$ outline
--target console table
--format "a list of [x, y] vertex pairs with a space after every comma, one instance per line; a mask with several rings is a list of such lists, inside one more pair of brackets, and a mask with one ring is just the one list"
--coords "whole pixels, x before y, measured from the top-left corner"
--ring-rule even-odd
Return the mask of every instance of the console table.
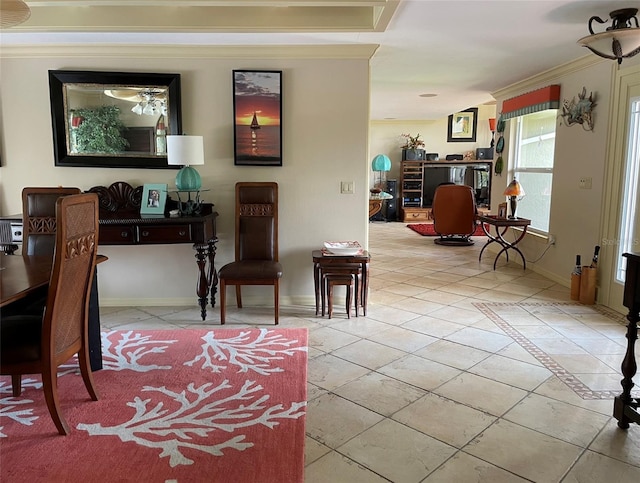
[[[100, 222], [99, 245], [133, 245], [142, 246], [152, 244], [171, 244], [192, 243], [199, 272], [196, 289], [202, 320], [206, 319], [206, 309], [209, 293], [211, 298], [211, 306], [215, 307], [215, 295], [217, 291], [218, 277], [214, 266], [217, 240], [216, 233], [216, 220], [218, 213], [213, 210], [213, 204], [202, 202], [200, 212], [192, 215], [175, 217], [150, 215], [140, 215], [143, 186], [135, 187], [121, 181], [112, 184], [108, 187], [97, 186], [87, 190], [98, 195], [100, 202], [99, 224]], [[178, 206], [175, 200], [167, 199], [165, 214]]]
[[623, 305], [629, 309], [627, 317], [629, 323], [627, 327], [627, 350], [621, 366], [623, 377], [621, 381], [623, 391], [620, 396], [615, 397], [613, 415], [618, 421], [618, 426], [623, 429], [628, 429], [630, 421], [640, 424], [640, 398], [631, 398], [631, 391], [634, 386], [633, 378], [637, 370], [634, 348], [635, 342], [638, 338], [638, 323], [640, 319], [640, 252], [638, 253], [627, 253], [623, 254], [627, 261], [623, 301]]
[[[488, 240], [481, 250], [479, 256], [479, 262], [484, 251], [491, 243], [498, 243], [502, 248], [497, 254], [494, 261], [493, 268], [495, 271], [497, 261], [501, 254], [505, 253], [507, 261], [509, 260], [508, 250], [512, 250], [519, 254], [522, 260], [524, 269], [526, 269], [526, 262], [524, 256], [517, 246], [517, 245], [524, 237], [531, 222], [531, 220], [523, 218], [505, 218], [489, 215], [478, 215], [477, 218], [480, 222], [483, 230], [487, 236]], [[518, 238], [513, 242], [506, 241], [503, 237], [507, 230], [513, 227], [522, 228], [522, 232]], [[491, 226], [495, 227], [495, 235], [491, 235], [490, 228]]]

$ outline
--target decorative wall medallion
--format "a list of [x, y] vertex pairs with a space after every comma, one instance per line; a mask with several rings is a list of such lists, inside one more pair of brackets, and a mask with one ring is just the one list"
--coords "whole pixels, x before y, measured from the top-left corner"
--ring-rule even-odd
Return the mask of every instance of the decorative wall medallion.
[[586, 89], [584, 86], [582, 90], [578, 95], [578, 101], [575, 97], [570, 101], [565, 99], [563, 102], [561, 116], [567, 126], [571, 126], [575, 124], [581, 124], [584, 130], [592, 131], [594, 126], [594, 122], [592, 110], [596, 106], [594, 93], [592, 91], [587, 99], [586, 94]]

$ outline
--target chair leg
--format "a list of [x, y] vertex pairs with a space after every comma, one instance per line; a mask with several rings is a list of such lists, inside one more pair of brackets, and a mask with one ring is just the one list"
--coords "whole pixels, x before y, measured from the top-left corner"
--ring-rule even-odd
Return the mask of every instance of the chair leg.
[[359, 307], [358, 307], [360, 299], [359, 286], [359, 277], [358, 273], [354, 273], [355, 285], [354, 295], [355, 303], [354, 302], [355, 309], [355, 316], [358, 317], [359, 315]]
[[275, 325], [279, 325], [279, 280], [277, 279], [274, 284], [274, 297], [275, 317]]
[[57, 388], [57, 368], [47, 364], [43, 371], [42, 376], [43, 389], [47, 406], [53, 421], [60, 435], [68, 435], [70, 432], [68, 425], [60, 409]]
[[326, 291], [327, 295], [328, 317], [330, 320], [332, 316], [333, 306], [333, 286], [328, 280], [326, 283], [327, 286]]
[[88, 392], [90, 396], [93, 401], [97, 401], [99, 399], [99, 395], [95, 386], [90, 365], [89, 352], [86, 346], [78, 352], [78, 360], [83, 381]]
[[346, 308], [347, 318], [351, 319], [350, 318], [350, 311], [352, 294], [352, 290], [351, 285], [347, 285], [349, 286], [346, 286]]
[[226, 282], [223, 278], [220, 282], [220, 313], [221, 325], [225, 325], [226, 309]]
[[327, 293], [326, 282], [326, 278], [323, 272], [321, 271], [320, 275], [321, 283], [321, 315], [323, 318], [325, 314], [326, 302]]
[[19, 397], [21, 394], [21, 375], [19, 374], [13, 374], [12, 376], [11, 374], [12, 388], [12, 395], [15, 397]]
[[237, 284], [236, 286], [235, 284], [236, 295], [237, 308], [242, 308], [242, 302], [241, 285]]

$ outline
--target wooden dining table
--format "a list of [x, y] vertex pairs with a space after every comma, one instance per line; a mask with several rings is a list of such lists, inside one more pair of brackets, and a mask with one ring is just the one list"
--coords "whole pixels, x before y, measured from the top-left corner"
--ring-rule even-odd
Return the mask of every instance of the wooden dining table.
[[5, 307], [28, 296], [41, 287], [48, 285], [51, 273], [52, 265], [52, 257], [48, 256], [36, 256], [2, 255], [0, 259], [0, 307]]
[[[44, 287], [48, 286], [51, 274], [53, 260], [51, 256], [35, 255], [8, 255], [0, 254], [0, 309], [9, 308], [12, 304], [20, 301], [34, 294]], [[91, 289], [88, 328], [89, 349], [91, 367], [94, 371], [102, 369], [102, 355], [98, 299], [97, 282], [97, 275], [95, 273]], [[107, 257], [98, 254], [97, 263], [106, 261]]]

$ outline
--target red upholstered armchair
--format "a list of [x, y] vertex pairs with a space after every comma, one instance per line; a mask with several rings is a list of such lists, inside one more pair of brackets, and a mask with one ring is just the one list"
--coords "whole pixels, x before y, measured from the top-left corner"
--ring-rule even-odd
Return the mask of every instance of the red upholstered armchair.
[[438, 187], [435, 192], [432, 207], [432, 214], [434, 221], [434, 230], [440, 236], [435, 239], [435, 244], [460, 246], [473, 245], [474, 241], [469, 238], [475, 232], [477, 211], [473, 189], [469, 186], [463, 185], [445, 184]]

